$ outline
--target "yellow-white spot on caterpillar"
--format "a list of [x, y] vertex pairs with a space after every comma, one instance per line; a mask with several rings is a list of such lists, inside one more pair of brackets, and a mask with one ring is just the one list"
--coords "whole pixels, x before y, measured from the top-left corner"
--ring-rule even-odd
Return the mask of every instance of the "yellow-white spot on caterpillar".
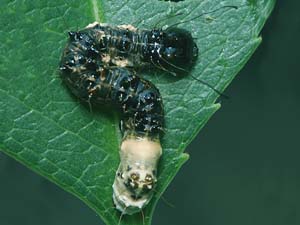
[[111, 60], [111, 58], [109, 54], [102, 54], [102, 62], [107, 63], [105, 64], [109, 64]]
[[114, 58], [113, 60], [112, 58], [112, 64], [113, 62], [116, 66], [123, 67], [132, 67], [133, 65], [131, 61], [125, 58], [123, 59], [118, 59]]
[[101, 23], [98, 22], [96, 21], [94, 22], [89, 24], [84, 28], [92, 28]]
[[129, 24], [125, 24], [127, 25], [118, 25], [117, 27], [121, 29], [127, 29], [131, 31], [136, 32], [137, 30], [137, 28]]

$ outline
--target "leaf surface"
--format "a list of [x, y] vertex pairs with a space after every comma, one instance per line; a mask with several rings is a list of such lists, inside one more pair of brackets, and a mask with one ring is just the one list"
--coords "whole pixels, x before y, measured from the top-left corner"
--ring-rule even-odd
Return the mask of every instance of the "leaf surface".
[[[139, 214], [123, 217], [120, 224], [150, 224], [155, 205], [161, 195], [188, 157], [184, 150], [220, 105], [216, 101], [219, 95], [208, 87], [192, 79], [191, 75], [203, 80], [219, 90], [224, 90], [253, 53], [261, 40], [258, 36], [275, 3], [275, 0], [234, 0], [230, 1], [214, 0], [190, 0], [174, 3], [152, 0], [119, 1], [115, 0], [107, 1], [91, 0], [87, 1], [63, 0], [44, 1], [36, 0], [26, 0], [20, 1], [2, 0], [0, 10], [0, 121], [0, 147], [2, 151], [76, 196], [97, 212], [107, 225], [119, 224], [120, 214], [113, 208], [111, 187], [119, 161], [118, 151], [121, 138], [118, 125], [118, 114], [106, 109], [97, 109], [90, 112], [88, 107], [79, 102], [62, 84], [57, 71], [61, 53], [67, 41], [67, 31], [80, 29], [95, 20], [112, 24], [131, 24], [142, 29], [151, 29], [160, 21], [159, 26], [169, 25], [192, 18], [204, 12], [208, 12], [225, 5], [236, 5], [238, 9], [222, 9], [178, 26], [189, 30], [197, 41], [200, 54], [197, 62], [189, 76], [179, 79], [157, 70], [139, 71], [140, 75], [152, 81], [160, 90], [164, 102], [166, 117], [166, 131], [162, 141], [164, 153], [159, 166], [159, 177], [157, 191], [153, 199], [144, 211], [145, 222]], [[180, 12], [179, 16], [171, 16]]]

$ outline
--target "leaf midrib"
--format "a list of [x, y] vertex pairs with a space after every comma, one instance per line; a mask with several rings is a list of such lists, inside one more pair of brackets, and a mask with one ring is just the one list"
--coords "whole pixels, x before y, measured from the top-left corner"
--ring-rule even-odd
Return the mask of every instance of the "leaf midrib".
[[95, 20], [95, 21], [100, 22], [102, 22], [103, 23], [105, 19], [104, 18], [104, 13], [102, 9], [103, 9], [103, 5], [101, 0], [91, 0], [92, 5], [93, 13]]

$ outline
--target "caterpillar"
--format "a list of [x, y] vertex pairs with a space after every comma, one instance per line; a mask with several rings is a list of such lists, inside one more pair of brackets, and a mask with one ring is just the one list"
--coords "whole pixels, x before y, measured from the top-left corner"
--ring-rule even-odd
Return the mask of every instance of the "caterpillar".
[[[91, 104], [107, 104], [114, 105], [121, 115], [120, 127], [123, 138], [120, 147], [120, 162], [113, 185], [113, 200], [116, 208], [124, 214], [134, 214], [146, 206], [151, 199], [157, 181], [156, 168], [162, 152], [160, 139], [164, 126], [164, 116], [162, 99], [158, 89], [150, 82], [137, 75], [133, 68], [151, 65], [176, 76], [185, 75], [196, 61], [198, 54], [197, 44], [189, 31], [175, 27], [181, 23], [188, 22], [205, 14], [214, 12], [222, 8], [238, 8], [234, 6], [223, 6], [210, 12], [203, 13], [186, 21], [174, 24], [166, 29], [138, 29], [131, 25], [120, 25], [116, 26], [95, 22], [90, 24], [83, 30], [69, 32], [69, 41], [64, 50], [60, 63], [61, 78], [74, 95]], [[219, 91], [207, 83], [194, 77], [194, 79], [205, 84], [221, 95]]]
[[84, 29], [73, 33], [87, 37], [94, 40], [93, 48], [99, 49], [98, 50], [103, 63], [110, 66], [127, 67], [131, 68], [142, 67], [148, 65], [152, 65], [176, 76], [186, 73], [196, 61], [198, 54], [198, 48], [191, 35], [188, 31], [179, 28], [173, 27], [167, 30], [157, 29], [148, 30], [138, 29], [131, 25], [124, 25], [112, 26], [111, 25], [95, 22], [90, 24]]
[[[186, 75], [194, 65], [198, 57], [199, 52], [197, 44], [189, 31], [177, 27], [177, 25], [191, 21], [206, 14], [215, 12], [223, 8], [236, 9], [238, 8], [235, 6], [222, 6], [212, 11], [203, 13], [185, 21], [176, 23], [165, 29], [159, 28], [155, 28], [150, 30], [144, 29], [139, 29], [131, 25], [122, 25], [112, 26], [108, 24], [95, 22], [90, 24], [84, 29], [73, 33], [79, 35], [81, 35], [93, 40], [93, 48], [98, 49], [97, 53], [103, 63], [108, 66], [126, 67], [131, 68], [142, 67], [150, 65], [176, 76]], [[208, 84], [197, 79], [197, 80], [207, 85]], [[181, 15], [179, 13], [174, 16]], [[212, 89], [216, 90], [209, 85]]]
[[162, 99], [158, 89], [151, 82], [137, 76], [135, 72], [122, 67], [108, 67], [103, 64], [103, 60], [100, 53], [102, 47], [95, 43], [97, 42], [95, 38], [86, 33], [76, 32], [69, 32], [69, 41], [62, 55], [59, 68], [60, 68], [62, 80], [75, 96], [92, 104], [107, 104], [114, 105], [116, 109], [120, 111], [121, 116], [120, 123], [121, 132], [123, 137], [120, 148], [120, 163], [118, 168], [113, 186], [113, 200], [116, 208], [124, 214], [132, 214], [138, 212], [147, 205], [153, 195], [153, 191], [157, 182], [156, 171], [157, 164], [162, 153], [160, 138], [163, 128], [164, 116]]

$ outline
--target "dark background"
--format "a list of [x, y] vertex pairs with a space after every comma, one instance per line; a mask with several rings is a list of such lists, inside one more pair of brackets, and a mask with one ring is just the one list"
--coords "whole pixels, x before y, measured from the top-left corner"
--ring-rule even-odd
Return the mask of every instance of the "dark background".
[[[192, 156], [181, 170], [164, 195], [164, 198], [176, 207], [170, 207], [160, 199], [153, 221], [154, 225], [178, 224], [201, 225], [300, 225], [300, 118], [300, 107], [298, 103], [300, 98], [300, 56], [300, 1], [293, 0], [287, 1], [279, 0], [271, 16], [262, 32], [263, 42], [254, 55], [227, 90], [226, 94], [230, 96], [230, 100], [222, 100], [222, 107], [212, 118], [186, 151]], [[86, 224], [91, 225], [102, 224], [97, 215], [83, 203], [45, 179], [37, 175], [0, 152], [0, 225], [63, 225], [67, 224], [78, 225]]]

